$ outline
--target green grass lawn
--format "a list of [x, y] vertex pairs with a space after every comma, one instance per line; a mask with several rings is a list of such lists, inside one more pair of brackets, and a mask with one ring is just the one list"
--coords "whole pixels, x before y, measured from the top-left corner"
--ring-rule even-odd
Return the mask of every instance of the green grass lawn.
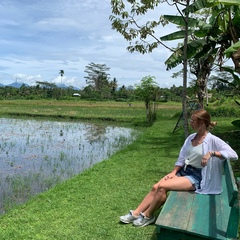
[[[182, 134], [170, 134], [176, 121], [166, 120], [168, 121], [160, 121], [150, 128], [146, 129], [143, 135], [135, 142], [109, 159], [102, 162], [74, 178], [58, 185], [46, 193], [41, 194], [22, 206], [18, 207], [0, 218], [0, 239], [150, 239], [153, 234], [154, 237], [154, 225], [147, 228], [137, 229], [130, 225], [124, 225], [119, 222], [119, 216], [128, 212], [130, 208], [134, 208], [149, 190], [154, 182], [158, 181], [163, 175], [170, 171], [177, 156], [179, 148], [182, 143]], [[176, 135], [180, 140], [176, 143]]]
[[53, 100], [2, 100], [0, 102], [1, 106], [0, 111], [0, 115], [11, 116], [17, 116], [38, 117], [59, 118], [83, 120], [97, 120], [125, 122], [140, 121], [145, 118], [144, 103], [140, 102], [133, 103], [131, 107], [125, 102], [117, 102], [111, 101], [101, 102], [97, 102], [78, 100], [61, 101]]
[[[112, 122], [116, 124], [125, 123], [123, 124], [137, 125], [140, 123], [144, 122], [146, 118], [146, 114], [144, 102], [133, 102], [130, 107], [127, 102], [121, 102], [109, 101], [99, 102], [79, 100], [67, 100], [63, 101], [51, 100], [0, 100], [0, 116], [13, 116], [38, 117], [42, 117], [64, 119], [69, 120], [69, 119], [85, 121], [102, 121], [110, 123]], [[181, 103], [159, 103], [158, 106], [159, 110], [158, 113], [162, 116], [164, 115], [169, 116], [176, 113], [181, 111]]]
[[[159, 108], [159, 117], [156, 123], [152, 127], [144, 128], [140, 137], [133, 143], [124, 149], [79, 175], [58, 185], [46, 192], [36, 196], [26, 203], [11, 210], [6, 214], [0, 217], [0, 239], [13, 240], [41, 239], [51, 240], [55, 239], [60, 240], [77, 239], [90, 240], [105, 239], [122, 240], [135, 239], [139, 240], [144, 239], [156, 239], [154, 224], [144, 228], [136, 228], [128, 224], [126, 225], [119, 222], [119, 216], [127, 213], [130, 209], [134, 209], [151, 188], [153, 184], [166, 174], [172, 169], [184, 140], [183, 130], [181, 129], [173, 133], [174, 128], [178, 119], [175, 115], [179, 114], [179, 107], [173, 108], [168, 107], [163, 108]], [[219, 123], [217, 129], [213, 131], [218, 134], [233, 130], [231, 123], [232, 119], [221, 118], [217, 119]], [[126, 107], [126, 115], [130, 109]], [[131, 117], [138, 118], [137, 114]], [[145, 107], [140, 107], [143, 111]]]

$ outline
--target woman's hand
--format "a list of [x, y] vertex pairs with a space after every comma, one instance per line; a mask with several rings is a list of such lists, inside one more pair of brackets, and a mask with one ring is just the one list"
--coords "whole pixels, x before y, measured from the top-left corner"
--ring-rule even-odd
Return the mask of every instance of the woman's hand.
[[210, 152], [207, 153], [207, 154], [203, 156], [201, 163], [201, 166], [204, 167], [206, 166], [210, 158], [212, 157], [212, 153]]
[[168, 174], [164, 177], [164, 180], [168, 180], [173, 178], [177, 175], [176, 174], [172, 172]]

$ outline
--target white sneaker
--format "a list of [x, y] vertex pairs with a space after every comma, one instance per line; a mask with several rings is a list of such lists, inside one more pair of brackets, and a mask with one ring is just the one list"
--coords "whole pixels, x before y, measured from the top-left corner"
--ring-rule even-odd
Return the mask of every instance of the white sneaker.
[[154, 216], [147, 218], [149, 217], [146, 217], [142, 212], [139, 216], [139, 218], [134, 221], [133, 220], [133, 225], [137, 227], [143, 227], [148, 225], [154, 222], [155, 222], [155, 218]]
[[135, 221], [137, 219], [138, 219], [139, 216], [135, 216], [131, 214], [135, 211], [131, 210], [130, 211], [127, 215], [125, 215], [120, 217], [120, 221], [124, 223], [131, 223]]

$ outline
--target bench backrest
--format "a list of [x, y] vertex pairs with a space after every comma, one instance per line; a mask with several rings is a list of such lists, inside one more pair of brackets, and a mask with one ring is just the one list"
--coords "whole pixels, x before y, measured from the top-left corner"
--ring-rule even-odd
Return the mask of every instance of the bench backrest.
[[232, 169], [231, 164], [229, 160], [225, 160], [224, 163], [223, 168], [224, 166], [224, 172], [226, 184], [226, 188], [228, 195], [228, 199], [229, 205], [231, 208], [230, 216], [229, 218], [227, 230], [226, 234], [229, 238], [233, 238], [237, 236], [238, 229], [239, 223], [239, 207], [238, 194], [238, 190], [234, 175]]
[[234, 177], [230, 161], [229, 160], [225, 160], [227, 161], [224, 161], [224, 172], [227, 188], [228, 194], [229, 206], [232, 207], [235, 205], [238, 200], [238, 189], [236, 183], [235, 177]]

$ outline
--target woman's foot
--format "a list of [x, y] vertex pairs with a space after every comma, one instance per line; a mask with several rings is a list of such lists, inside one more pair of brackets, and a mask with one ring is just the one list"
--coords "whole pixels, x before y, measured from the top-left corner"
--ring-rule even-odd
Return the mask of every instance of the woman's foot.
[[124, 223], [132, 223], [136, 220], [137, 220], [139, 216], [134, 216], [133, 213], [135, 211], [131, 210], [130, 211], [127, 215], [125, 215], [120, 217], [120, 221]]
[[143, 213], [141, 213], [138, 218], [139, 219], [137, 219], [133, 221], [133, 225], [137, 227], [143, 227], [149, 225], [154, 222], [155, 222], [155, 218], [154, 216], [150, 217], [146, 217]]

